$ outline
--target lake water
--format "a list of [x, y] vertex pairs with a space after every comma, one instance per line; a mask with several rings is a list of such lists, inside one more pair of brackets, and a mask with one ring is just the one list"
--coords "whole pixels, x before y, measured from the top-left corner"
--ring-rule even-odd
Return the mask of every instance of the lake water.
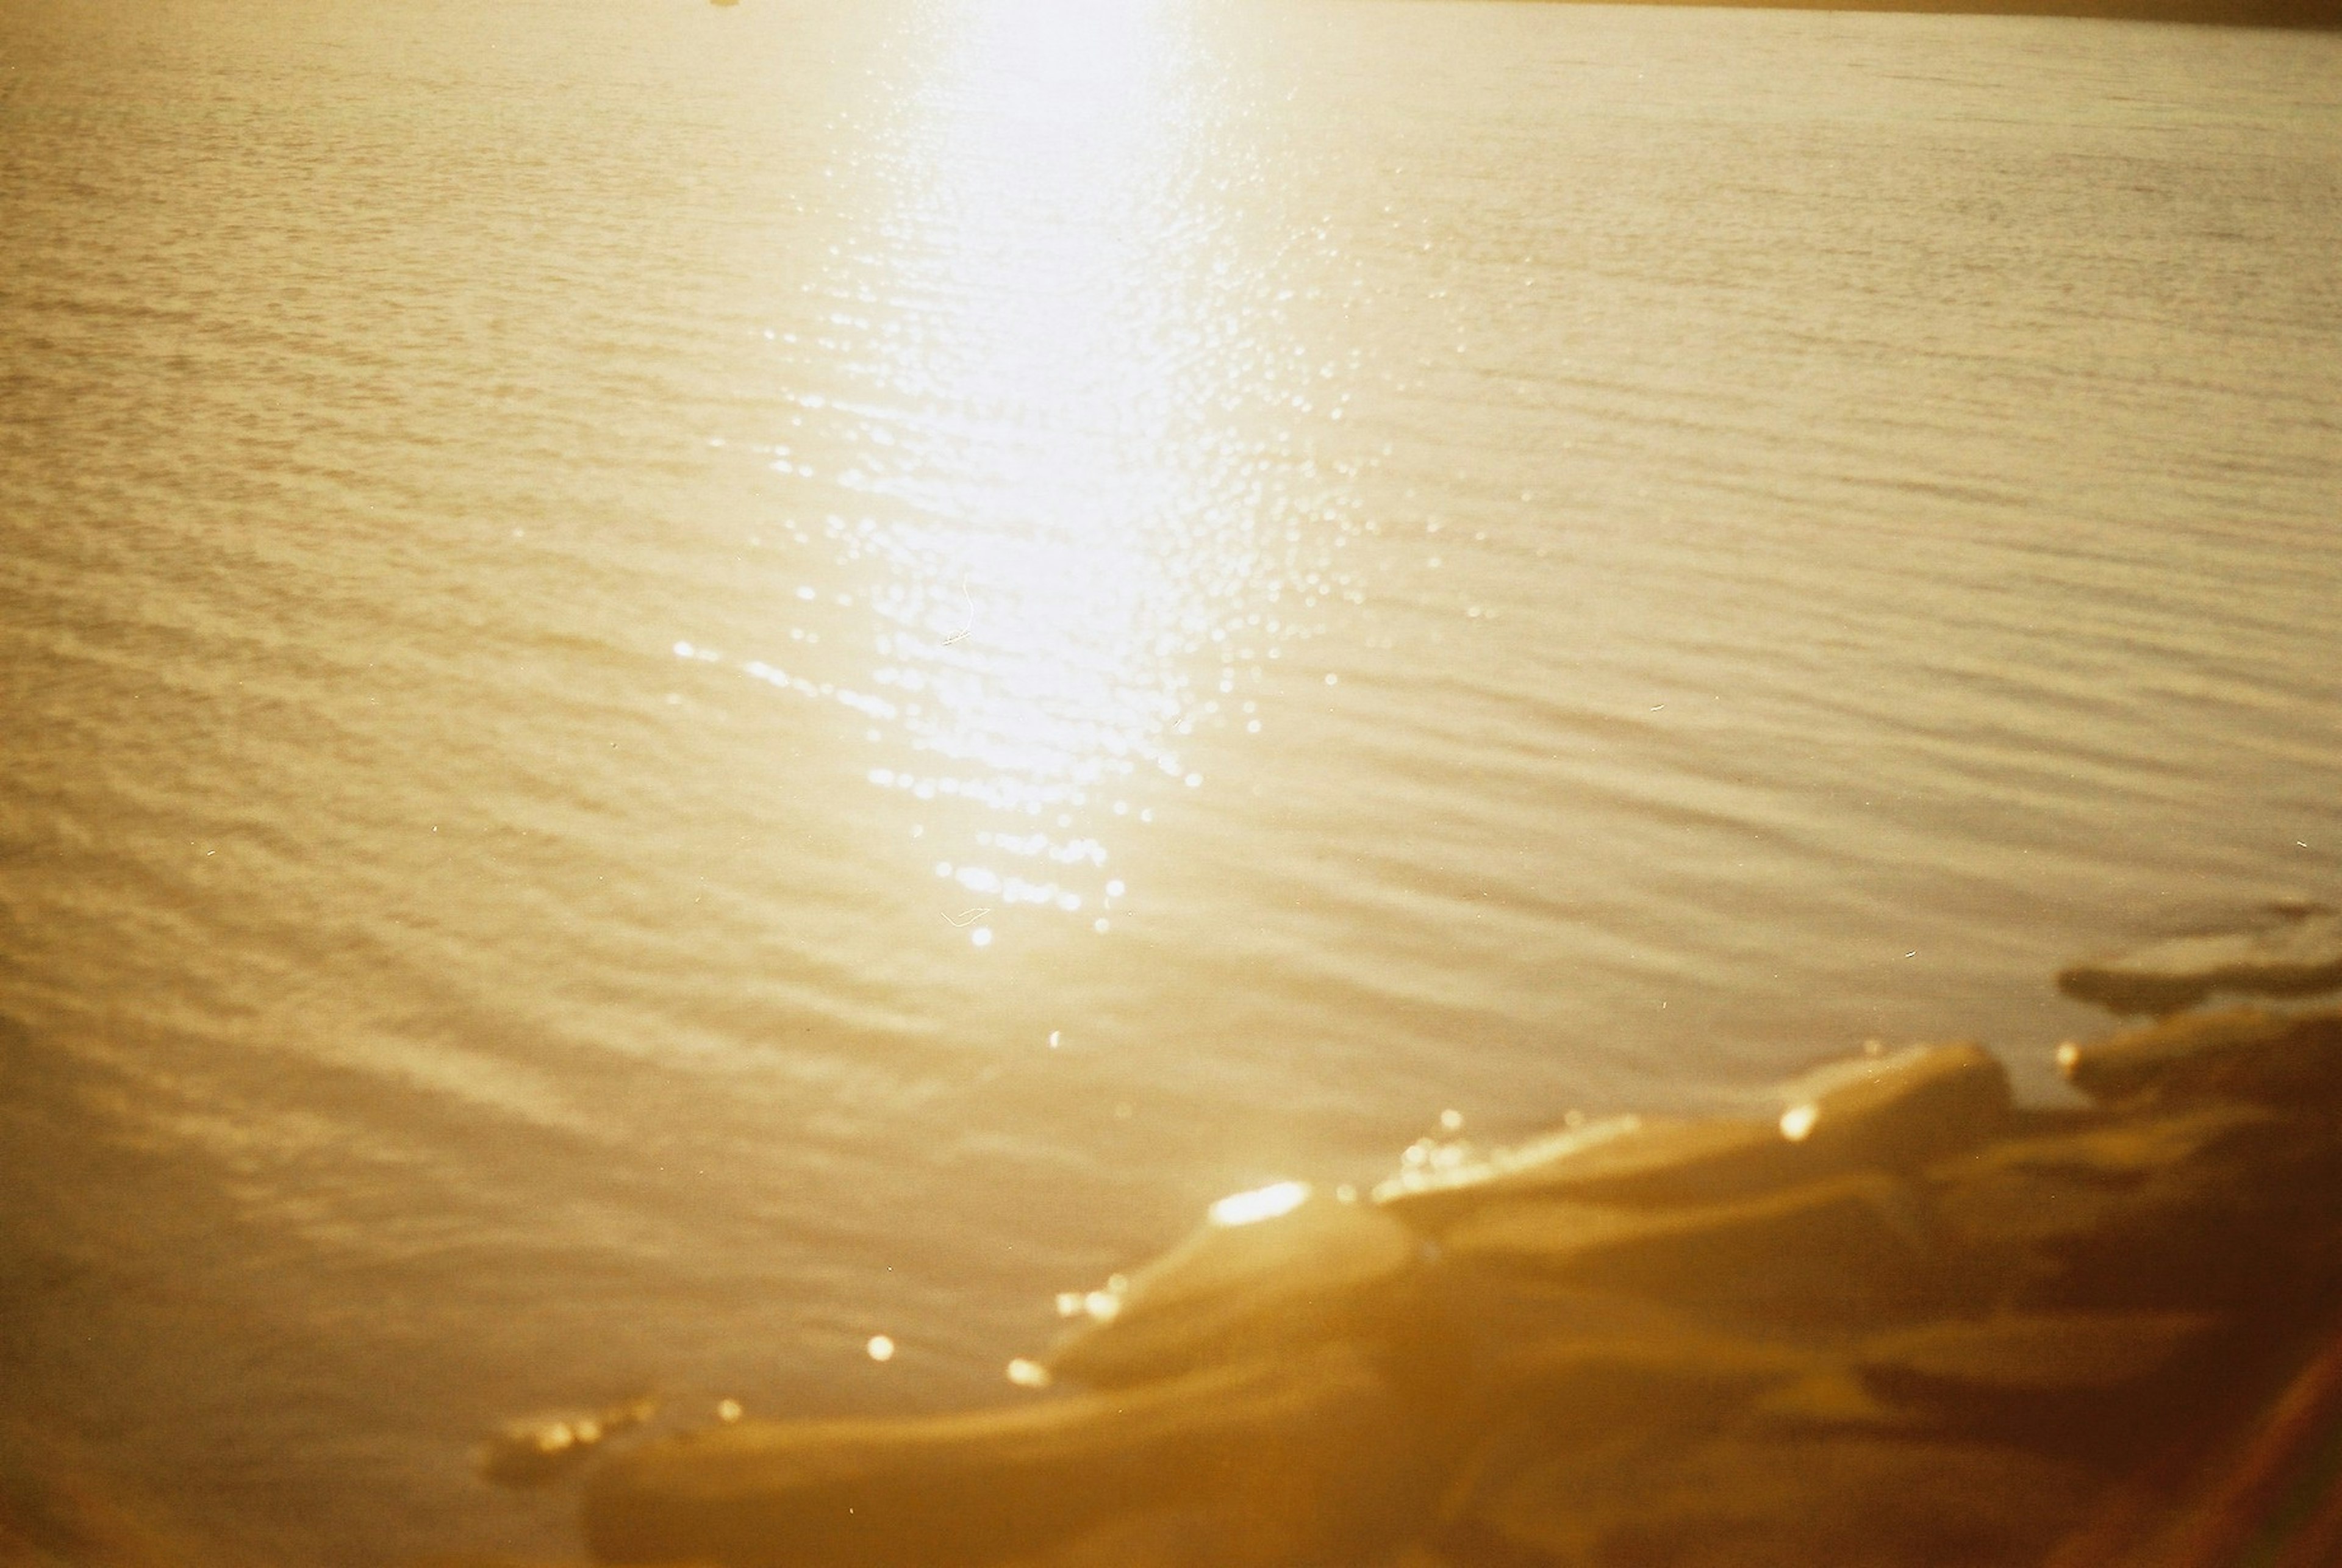
[[2342, 884], [2342, 37], [2059, 21], [1328, 0], [0, 0], [0, 1427], [61, 1441], [244, 1563], [376, 1564], [449, 1549], [574, 1550], [571, 1496], [496, 1493], [472, 1478], [469, 1443], [499, 1416], [660, 1387], [672, 1417], [916, 1410], [1013, 1396], [1001, 1368], [1052, 1333], [1052, 1300], [1172, 1240], [1216, 1194], [1281, 1177], [1370, 1181], [1446, 1109], [1494, 1139], [1585, 1110], [1746, 1107], [1772, 1078], [1866, 1039], [1983, 1038], [2044, 1098], [2049, 1045], [2099, 1023], [2049, 987], [2057, 964], [2207, 914]]

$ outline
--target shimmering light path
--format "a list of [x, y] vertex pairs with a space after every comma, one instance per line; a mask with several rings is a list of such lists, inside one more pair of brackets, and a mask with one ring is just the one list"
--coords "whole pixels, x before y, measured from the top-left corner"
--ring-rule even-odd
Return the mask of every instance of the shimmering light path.
[[[869, 784], [904, 797], [888, 811], [972, 903], [948, 917], [978, 947], [1023, 907], [1071, 914], [1102, 935], [1127, 886], [1112, 859], [1131, 833], [1155, 822], [1155, 786], [1202, 787], [1186, 743], [1235, 722], [1255, 733], [1262, 668], [1321, 629], [1323, 606], [1356, 591], [1331, 560], [1349, 494], [1285, 428], [1262, 428], [1261, 411], [1313, 413], [1309, 394], [1340, 367], [1315, 363], [1279, 319], [1275, 259], [1246, 245], [1243, 208], [1263, 181], [1229, 125], [1245, 97], [1218, 80], [1189, 11], [1154, 0], [1092, 5], [1034, 1], [944, 8], [921, 35], [936, 51], [894, 123], [840, 171], [867, 195], [856, 228], [805, 287], [834, 303], [810, 354], [783, 353], [773, 372], [786, 423], [751, 445], [785, 474], [835, 481], [847, 510], [784, 524], [798, 543], [826, 546], [831, 584], [780, 593], [770, 645], [732, 663], [776, 688], [846, 707], [866, 722]], [[821, 631], [790, 619], [811, 605], [847, 611]], [[686, 639], [678, 657], [726, 661]]]
[[345, 7], [298, 0], [0, 0], [0, 694], [12, 724], [0, 821], [0, 1422], [74, 1435], [251, 1562], [392, 1563], [461, 1548], [559, 1556], [569, 1515], [474, 1486], [469, 1445], [502, 1418], [666, 1391], [671, 1413], [874, 1411], [990, 1398], [1057, 1325], [1052, 1297], [1148, 1256], [1225, 1193], [1367, 1191], [1407, 1149], [1516, 1140], [1569, 1112], [1712, 1110], [1855, 1042], [1979, 1031], [2046, 1095], [2047, 1045], [2094, 1020], [2047, 985], [2055, 966], [2203, 910], [2341, 887], [2342, 39], [1999, 19], [1411, 3], [551, 0]]

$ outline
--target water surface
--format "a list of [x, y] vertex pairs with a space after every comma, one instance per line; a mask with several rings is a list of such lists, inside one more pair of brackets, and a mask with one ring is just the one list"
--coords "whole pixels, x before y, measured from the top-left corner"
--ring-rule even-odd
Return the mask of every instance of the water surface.
[[469, 1476], [468, 1443], [496, 1416], [658, 1385], [681, 1416], [916, 1409], [1009, 1395], [1000, 1368], [1051, 1333], [1050, 1299], [1165, 1243], [1218, 1193], [1279, 1177], [1368, 1180], [1446, 1108], [1494, 1138], [1585, 1109], [1742, 1107], [1774, 1076], [1867, 1038], [1982, 1037], [2047, 1097], [2047, 1046], [2094, 1022], [2047, 984], [2057, 963], [2203, 912], [2342, 884], [2342, 38], [2043, 20], [1294, 0], [876, 0], [872, 4], [0, 0], [0, 653], [10, 756], [0, 794], [0, 1414], [68, 1437], [235, 1552], [286, 1563], [382, 1563], [447, 1548], [563, 1551], [571, 1500], [493, 1494]]

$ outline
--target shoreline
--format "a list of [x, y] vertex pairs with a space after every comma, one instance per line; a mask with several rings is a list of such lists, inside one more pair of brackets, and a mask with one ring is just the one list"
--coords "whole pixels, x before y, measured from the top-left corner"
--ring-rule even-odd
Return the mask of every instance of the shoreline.
[[1421, 1148], [1371, 1195], [1288, 1182], [1222, 1201], [1189, 1239], [1095, 1291], [1061, 1298], [1066, 1332], [1011, 1381], [1070, 1387], [956, 1414], [892, 1421], [726, 1422], [627, 1448], [587, 1466], [582, 1522], [597, 1562], [766, 1568], [1758, 1568], [2136, 1564], [2326, 1563], [2342, 1533], [2342, 1013], [2245, 1008], [2182, 1014], [2057, 1051], [2062, 1074], [2093, 1103], [2066, 1109], [2017, 1107], [2002, 1062], [1974, 1044], [1869, 1048], [1783, 1087], [1779, 1119], [1580, 1119], [1513, 1149]]
[[[1502, 1148], [1426, 1137], [1371, 1192], [1289, 1180], [1216, 1202], [1187, 1238], [1087, 1291], [1060, 1294], [1058, 1339], [1006, 1368], [1012, 1389], [985, 1408], [895, 1419], [755, 1420], [727, 1401], [706, 1425], [657, 1421], [655, 1398], [503, 1427], [475, 1455], [482, 1481], [525, 1492], [578, 1483], [576, 1513], [592, 1562], [730, 1568], [2327, 1568], [2342, 1558], [2342, 1006], [2196, 1006], [2234, 990], [2293, 1002], [2342, 986], [2342, 914], [2292, 903], [2269, 906], [2249, 929], [2182, 937], [2059, 972], [2060, 990], [2156, 1018], [2053, 1051], [2076, 1104], [2018, 1104], [2003, 1058], [1970, 1041], [1863, 1048], [1778, 1086], [1777, 1115], [1569, 1117], [1546, 1134]], [[0, 1430], [0, 1557], [98, 1568], [187, 1568], [226, 1560], [143, 1499], [104, 1483], [94, 1454]], [[523, 1561], [455, 1552], [413, 1568], [526, 1568]]]

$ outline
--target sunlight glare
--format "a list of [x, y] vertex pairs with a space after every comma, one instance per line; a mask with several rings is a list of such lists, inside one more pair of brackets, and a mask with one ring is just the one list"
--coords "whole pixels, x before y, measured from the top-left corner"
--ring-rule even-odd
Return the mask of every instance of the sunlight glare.
[[917, 699], [902, 727], [923, 759], [913, 767], [873, 770], [873, 782], [1049, 821], [1025, 832], [979, 834], [987, 850], [1051, 863], [1051, 875], [962, 864], [954, 875], [986, 895], [1079, 914], [1096, 896], [1063, 884], [1067, 872], [1102, 867], [1107, 852], [1072, 818], [1103, 787], [1150, 769], [1176, 781], [1194, 778], [1172, 744], [1196, 701], [1189, 661], [1255, 569], [1226, 514], [1225, 461], [1199, 456], [1196, 424], [1224, 368], [1209, 363], [1223, 325], [1199, 310], [1187, 285], [1196, 246], [1192, 216], [1171, 195], [1196, 126], [1178, 49], [1157, 0], [969, 0], [928, 112], [926, 176], [909, 218], [930, 240], [895, 284], [905, 296], [930, 302], [931, 318], [887, 365], [890, 391], [911, 410], [910, 462], [892, 492], [915, 510], [876, 542], [896, 575], [872, 600], [882, 617], [880, 683]]
[[1222, 1198], [1209, 1206], [1208, 1218], [1213, 1224], [1228, 1227], [1246, 1225], [1285, 1215], [1298, 1208], [1309, 1196], [1312, 1189], [1307, 1183], [1289, 1180]]

